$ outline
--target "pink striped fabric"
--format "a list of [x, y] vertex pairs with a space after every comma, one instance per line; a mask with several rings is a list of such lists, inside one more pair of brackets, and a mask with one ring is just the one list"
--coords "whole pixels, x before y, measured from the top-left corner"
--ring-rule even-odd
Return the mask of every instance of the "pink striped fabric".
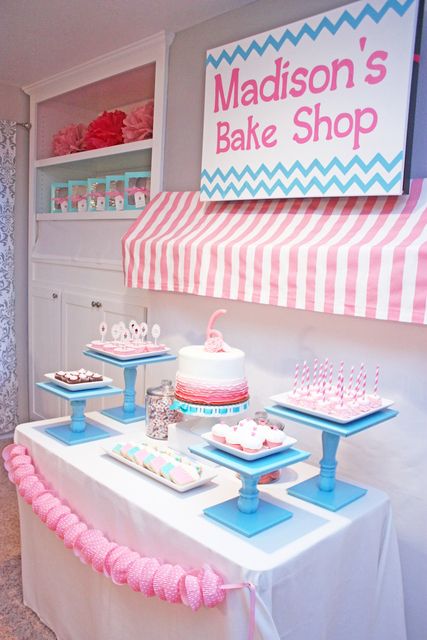
[[427, 324], [427, 180], [412, 180], [409, 196], [297, 199], [201, 203], [198, 192], [162, 192], [152, 200], [122, 239], [125, 284], [130, 287], [179, 292], [331, 313], [423, 324]]

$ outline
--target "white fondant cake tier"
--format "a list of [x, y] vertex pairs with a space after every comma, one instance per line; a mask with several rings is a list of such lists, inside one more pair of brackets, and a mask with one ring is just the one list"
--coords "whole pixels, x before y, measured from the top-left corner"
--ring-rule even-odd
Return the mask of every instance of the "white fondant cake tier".
[[245, 355], [243, 351], [235, 348], [231, 348], [227, 351], [219, 352], [208, 352], [203, 345], [192, 345], [180, 349], [178, 356], [178, 374], [187, 378], [193, 378], [206, 381], [210, 380], [223, 383], [227, 380], [241, 380], [245, 378]]
[[204, 345], [195, 345], [181, 348], [178, 355], [178, 371], [176, 375], [176, 386], [175, 391], [176, 397], [189, 403], [218, 405], [219, 404], [230, 404], [242, 402], [248, 399], [248, 387], [244, 371], [245, 355], [240, 349], [230, 348], [226, 351], [214, 352], [207, 351]]

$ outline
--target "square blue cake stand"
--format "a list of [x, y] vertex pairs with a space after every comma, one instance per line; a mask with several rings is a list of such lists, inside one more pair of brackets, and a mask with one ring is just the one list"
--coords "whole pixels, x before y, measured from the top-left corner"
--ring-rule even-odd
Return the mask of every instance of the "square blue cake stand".
[[108, 437], [117, 433], [102, 428], [95, 423], [86, 421], [84, 413], [87, 400], [99, 397], [113, 396], [123, 392], [119, 387], [108, 386], [82, 391], [70, 391], [51, 382], [47, 383], [35, 383], [39, 388], [65, 399], [70, 402], [71, 412], [71, 418], [70, 422], [45, 428], [45, 432], [49, 435], [68, 445], [80, 444]]
[[314, 416], [277, 405], [264, 408], [269, 413], [284, 419], [299, 423], [321, 430], [322, 434], [323, 456], [320, 462], [320, 474], [303, 482], [288, 488], [288, 494], [335, 512], [366, 494], [366, 489], [336, 479], [336, 469], [337, 465], [336, 454], [341, 437], [348, 437], [389, 420], [398, 415], [397, 411], [390, 409], [384, 409], [372, 414], [360, 418], [345, 424], [337, 423], [330, 420]]
[[291, 518], [293, 514], [289, 511], [264, 500], [259, 499], [257, 485], [261, 476], [287, 466], [303, 461], [309, 457], [310, 453], [293, 448], [251, 461], [247, 461], [208, 445], [195, 445], [189, 447], [190, 452], [239, 473], [242, 484], [239, 497], [234, 498], [205, 509], [204, 514], [213, 520], [247, 537], [253, 536]]
[[168, 354], [127, 360], [122, 360], [90, 350], [85, 350], [84, 355], [121, 368], [124, 370], [124, 379], [125, 387], [123, 392], [124, 396], [124, 401], [122, 406], [112, 408], [103, 410], [101, 413], [124, 424], [130, 424], [145, 419], [145, 407], [135, 403], [135, 385], [137, 373], [137, 367], [169, 361], [176, 359], [176, 356]]

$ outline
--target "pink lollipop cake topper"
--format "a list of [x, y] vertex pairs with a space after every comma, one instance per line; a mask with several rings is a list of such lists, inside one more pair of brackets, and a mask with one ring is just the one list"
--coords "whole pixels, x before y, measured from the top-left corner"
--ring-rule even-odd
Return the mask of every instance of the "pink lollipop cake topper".
[[213, 325], [220, 316], [226, 313], [226, 309], [219, 309], [212, 314], [207, 325], [206, 338], [204, 345], [206, 351], [214, 353], [215, 352], [223, 352], [227, 350], [227, 345], [225, 345], [222, 334], [219, 330], [213, 329]]

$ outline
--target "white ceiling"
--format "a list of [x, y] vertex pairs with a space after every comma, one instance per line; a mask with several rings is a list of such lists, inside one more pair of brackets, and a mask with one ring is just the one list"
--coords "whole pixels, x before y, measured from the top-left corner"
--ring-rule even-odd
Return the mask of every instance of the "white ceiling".
[[250, 3], [255, 0], [0, 0], [0, 82], [20, 87], [32, 83], [163, 30], [175, 33], [216, 16]]

